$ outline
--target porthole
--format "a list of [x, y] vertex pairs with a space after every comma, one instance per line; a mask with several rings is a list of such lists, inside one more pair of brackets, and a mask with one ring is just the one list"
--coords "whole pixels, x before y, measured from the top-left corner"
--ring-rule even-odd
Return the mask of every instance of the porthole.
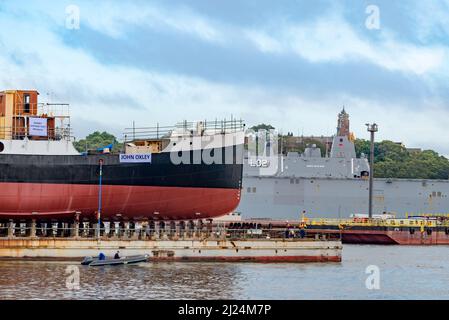
[[0, 143], [0, 152], [3, 152], [4, 150], [4, 145], [1, 141]]

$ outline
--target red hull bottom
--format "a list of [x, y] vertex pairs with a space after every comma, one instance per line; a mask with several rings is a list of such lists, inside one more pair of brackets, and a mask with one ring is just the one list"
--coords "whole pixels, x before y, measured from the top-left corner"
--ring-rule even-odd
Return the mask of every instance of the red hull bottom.
[[[133, 186], [119, 186], [103, 185], [102, 190], [102, 217], [111, 219], [116, 217], [137, 219], [144, 218], [178, 220], [203, 219], [221, 216], [233, 211], [238, 206], [240, 199], [240, 190], [236, 189], [202, 188], [173, 187]], [[98, 210], [99, 186], [95, 185], [12, 183], [0, 183], [0, 218], [54, 218], [73, 217], [76, 212], [81, 212], [81, 217], [86, 216], [92, 217]]]

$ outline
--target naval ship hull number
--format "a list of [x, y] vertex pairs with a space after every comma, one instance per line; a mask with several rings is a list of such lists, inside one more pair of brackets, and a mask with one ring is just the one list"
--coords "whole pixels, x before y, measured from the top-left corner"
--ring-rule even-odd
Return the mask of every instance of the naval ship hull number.
[[258, 159], [256, 160], [251, 160], [249, 161], [249, 165], [252, 167], [269, 167], [270, 163], [269, 160], [265, 159]]

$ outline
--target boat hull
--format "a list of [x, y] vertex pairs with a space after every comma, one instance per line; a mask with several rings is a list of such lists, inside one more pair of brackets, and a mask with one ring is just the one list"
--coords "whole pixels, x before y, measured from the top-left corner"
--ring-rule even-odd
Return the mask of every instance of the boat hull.
[[[240, 200], [240, 190], [227, 188], [166, 187], [154, 186], [129, 186], [103, 185], [102, 190], [102, 208], [101, 212], [102, 218], [107, 219], [118, 217], [124, 217], [136, 219], [145, 218], [178, 220], [198, 218], [209, 218], [227, 214], [236, 208]], [[98, 210], [99, 185], [59, 184], [21, 183], [0, 183], [0, 198], [1, 208], [0, 217], [9, 218], [20, 218], [39, 217], [56, 218], [73, 217], [76, 212], [80, 212], [82, 216], [93, 217]]]
[[[348, 218], [355, 213], [368, 214], [369, 192], [369, 181], [364, 179], [324, 178], [282, 177], [275, 176], [269, 177], [246, 176], [244, 167], [242, 200], [237, 210], [244, 218], [299, 219], [304, 210], [309, 218]], [[381, 214], [385, 212], [393, 213], [398, 217], [404, 217], [408, 215], [427, 213], [449, 213], [449, 180], [394, 179], [375, 178], [373, 192], [373, 214]]]
[[[243, 165], [240, 160], [242, 145], [203, 150], [205, 152], [219, 152], [224, 155], [232, 154], [230, 162], [214, 163], [209, 164], [204, 161], [193, 163], [173, 163], [174, 153], [167, 152], [152, 154], [151, 163], [121, 163], [118, 155], [105, 154], [88, 156], [74, 155], [65, 156], [39, 155], [0, 155], [0, 219], [31, 219], [74, 217], [77, 212], [82, 217], [94, 218], [100, 207], [100, 163], [102, 163], [101, 202], [101, 219], [113, 219], [111, 218], [182, 220], [211, 218], [225, 215], [234, 210], [239, 204]], [[187, 159], [194, 159], [194, 153], [189, 153]]]

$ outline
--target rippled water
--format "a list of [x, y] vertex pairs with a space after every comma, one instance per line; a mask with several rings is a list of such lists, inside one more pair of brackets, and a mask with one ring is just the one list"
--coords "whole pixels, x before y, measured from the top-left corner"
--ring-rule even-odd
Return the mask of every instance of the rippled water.
[[[226, 263], [146, 263], [130, 266], [120, 266], [99, 268], [79, 266], [80, 276], [80, 290], [69, 290], [66, 286], [66, 268], [74, 263], [59, 262], [0, 261], [0, 299], [199, 299], [411, 299], [449, 299], [449, 247], [362, 246], [344, 245], [342, 263], [286, 264]], [[368, 265], [377, 265], [380, 271], [380, 290], [367, 290], [365, 283], [368, 276], [365, 272]]]

